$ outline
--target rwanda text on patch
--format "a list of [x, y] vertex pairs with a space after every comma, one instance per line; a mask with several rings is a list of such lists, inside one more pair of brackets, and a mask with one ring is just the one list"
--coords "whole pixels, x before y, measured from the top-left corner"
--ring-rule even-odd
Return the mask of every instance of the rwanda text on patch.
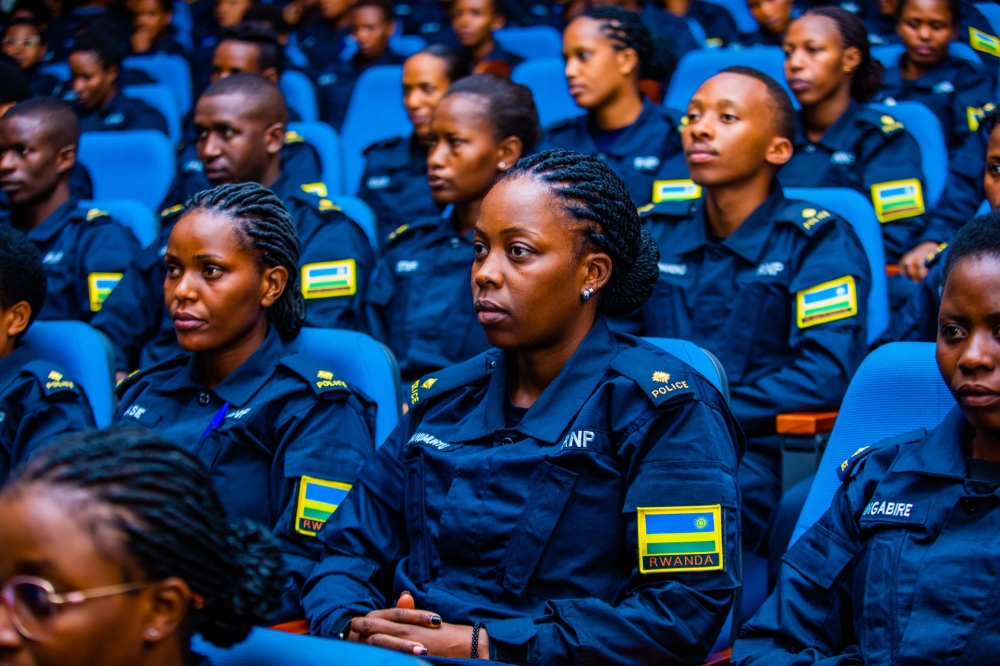
[[351, 489], [352, 485], [310, 477], [302, 476], [300, 482], [297, 507], [295, 519], [295, 531], [301, 534], [314, 537], [337, 508]]

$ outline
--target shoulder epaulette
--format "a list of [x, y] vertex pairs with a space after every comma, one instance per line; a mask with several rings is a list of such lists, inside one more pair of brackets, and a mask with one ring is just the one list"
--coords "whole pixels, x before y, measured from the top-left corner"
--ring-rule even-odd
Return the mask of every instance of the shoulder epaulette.
[[320, 394], [330, 391], [351, 391], [347, 383], [332, 371], [328, 369], [318, 360], [308, 355], [296, 353], [283, 358], [280, 363], [307, 382], [316, 394]]
[[864, 108], [858, 115], [859, 119], [869, 124], [879, 127], [882, 133], [886, 135], [892, 135], [904, 129], [904, 124], [892, 116], [879, 110], [868, 108]]
[[[301, 193], [298, 198], [307, 202], [320, 212], [339, 212], [343, 210], [331, 200], [327, 198], [328, 194], [328, 190], [325, 184], [321, 182], [301, 184]], [[302, 196], [303, 194], [308, 196]]]
[[809, 236], [813, 236], [820, 227], [835, 218], [834, 214], [823, 208], [807, 202], [792, 200], [779, 214], [779, 221], [786, 221], [795, 225]]
[[980, 107], [966, 107], [967, 120], [970, 131], [974, 132], [978, 130], [983, 120], [985, 120], [986, 116], [996, 109], [995, 103], [988, 103]]
[[52, 363], [44, 360], [37, 360], [27, 363], [22, 369], [22, 373], [32, 375], [38, 382], [47, 398], [59, 394], [79, 394], [79, 387], [75, 381]]
[[176, 205], [163, 209], [160, 214], [162, 218], [167, 218], [183, 210], [184, 206], [183, 204], [176, 204]]
[[492, 351], [482, 354], [460, 364], [443, 369], [414, 381], [409, 387], [410, 408], [425, 404], [435, 397], [453, 389], [468, 385], [482, 379], [492, 373], [500, 352]]
[[386, 239], [386, 243], [392, 243], [418, 229], [430, 226], [435, 226], [441, 222], [433, 217], [419, 219], [413, 222], [401, 225], [391, 232]]
[[684, 126], [688, 123], [688, 120], [686, 112], [680, 110], [663, 107], [658, 107], [661, 115], [667, 119], [670, 123], [678, 132], [682, 131]]
[[868, 446], [861, 447], [853, 453], [850, 457], [843, 461], [837, 469], [837, 474], [840, 481], [845, 482], [857, 474], [866, 458], [876, 451], [899, 444], [918, 442], [926, 436], [926, 429], [921, 428], [885, 439]]
[[300, 186], [302, 191], [306, 193], [315, 195], [318, 197], [324, 198], [328, 196], [328, 189], [325, 183], [321, 182], [316, 182], [312, 183], [307, 183]]
[[285, 144], [291, 144], [304, 143], [305, 141], [304, 137], [297, 132], [292, 130], [287, 130], [285, 134], [284, 141]]
[[377, 141], [371, 144], [364, 149], [363, 154], [368, 155], [369, 151], [382, 148], [390, 147], [396, 145], [405, 139], [404, 137], [399, 136]]
[[86, 211], [85, 218], [87, 222], [93, 221], [97, 219], [102, 218], [111, 217], [107, 211], [97, 208], [91, 208]]
[[665, 352], [660, 352], [642, 347], [635, 347], [616, 356], [609, 366], [621, 375], [634, 381], [642, 390], [653, 404], [657, 406], [668, 403], [691, 400], [695, 395], [695, 390], [691, 383], [692, 375], [688, 367], [680, 367], [680, 361]]
[[934, 251], [928, 255], [925, 261], [925, 266], [930, 267], [937, 263], [944, 255], [944, 250], [948, 247], [948, 243], [940, 243]]
[[183, 364], [187, 362], [187, 354], [180, 351], [177, 355], [142, 369], [136, 370], [131, 373], [117, 384], [115, 391], [116, 395], [121, 398], [129, 388], [136, 384], [138, 381], [146, 376], [172, 366]]

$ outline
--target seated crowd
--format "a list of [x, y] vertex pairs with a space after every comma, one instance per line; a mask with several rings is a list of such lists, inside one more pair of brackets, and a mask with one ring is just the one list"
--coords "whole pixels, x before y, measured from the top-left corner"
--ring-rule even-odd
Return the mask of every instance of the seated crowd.
[[[277, 626], [444, 662], [456, 657], [524, 664], [704, 662], [715, 647], [733, 664], [989, 663], [999, 646], [994, 518], [1000, 513], [1000, 126], [997, 104], [1000, 45], [987, 9], [963, 0], [889, 0], [867, 3], [748, 0], [739, 13], [705, 0], [298, 0], [260, 5], [251, 0], [82, 0], [74, 4], [14, 0], [0, 24], [0, 662], [70, 666], [209, 666], [191, 651], [195, 636], [225, 648], [245, 639], [254, 626]], [[956, 405], [939, 426], [867, 443], [839, 466], [839, 487], [827, 511], [795, 541], [791, 536], [817, 470], [791, 479], [786, 463], [789, 414], [825, 442], [822, 415], [836, 414], [869, 351], [897, 342], [935, 343], [937, 368]], [[92, 132], [173, 139], [175, 169], [147, 245], [97, 197], [101, 163], [81, 159]], [[401, 104], [412, 130], [367, 145], [354, 199], [324, 178], [341, 156], [301, 128], [313, 123], [347, 142], [369, 72], [398, 75], [401, 95], [387, 91], [381, 104]], [[398, 373], [400, 404], [384, 404], [306, 348], [311, 329], [339, 329], [382, 344]], [[115, 375], [113, 415], [105, 429], [92, 386], [46, 354], [36, 330], [70, 321], [108, 342], [108, 384]], [[562, 33], [565, 86], [579, 112], [542, 126], [542, 96], [520, 80], [533, 58], [507, 38], [526, 29]], [[190, 108], [151, 106], [137, 90], [162, 84], [144, 64], [169, 58], [190, 72]], [[677, 78], [709, 48], [730, 57], [727, 65], [704, 73], [681, 109], [664, 105]], [[929, 164], [926, 137], [893, 114], [904, 103], [939, 125], [944, 164]], [[759, 560], [765, 568], [763, 606], [744, 597], [746, 563]], [[784, 78], [741, 64], [742, 54], [783, 53]], [[678, 355], [682, 340], [702, 348], [718, 372], [710, 378]], [[289, 77], [305, 82], [316, 98], [312, 115], [289, 94]], [[375, 425], [388, 408], [398, 425], [386, 436]]]

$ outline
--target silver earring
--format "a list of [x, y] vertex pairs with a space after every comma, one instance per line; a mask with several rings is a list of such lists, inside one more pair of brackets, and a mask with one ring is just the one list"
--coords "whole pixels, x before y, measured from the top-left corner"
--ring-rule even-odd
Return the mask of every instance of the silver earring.
[[583, 301], [588, 301], [592, 295], [593, 295], [594, 291], [592, 288], [588, 288], [583, 291], [582, 296]]
[[504, 162], [500, 162], [498, 165], [498, 167], [502, 169], [506, 167], [506, 163]]
[[149, 638], [155, 638], [159, 636], [159, 633], [157, 629], [153, 628], [149, 628], [146, 633]]

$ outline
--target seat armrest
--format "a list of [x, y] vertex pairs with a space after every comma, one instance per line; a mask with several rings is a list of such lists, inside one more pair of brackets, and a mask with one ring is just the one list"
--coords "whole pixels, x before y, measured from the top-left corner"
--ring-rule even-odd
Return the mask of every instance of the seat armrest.
[[832, 432], [838, 412], [832, 412], [808, 412], [779, 414], [776, 419], [776, 429], [778, 434], [785, 435], [812, 435]]
[[710, 654], [702, 666], [730, 666], [732, 653], [732, 649], [728, 649], [721, 652]]
[[886, 272], [886, 277], [894, 277], [901, 274], [901, 270], [898, 264], [887, 264], [885, 268]]
[[303, 619], [281, 623], [270, 627], [270, 629], [290, 634], [301, 635], [309, 635], [309, 625], [308, 621]]

